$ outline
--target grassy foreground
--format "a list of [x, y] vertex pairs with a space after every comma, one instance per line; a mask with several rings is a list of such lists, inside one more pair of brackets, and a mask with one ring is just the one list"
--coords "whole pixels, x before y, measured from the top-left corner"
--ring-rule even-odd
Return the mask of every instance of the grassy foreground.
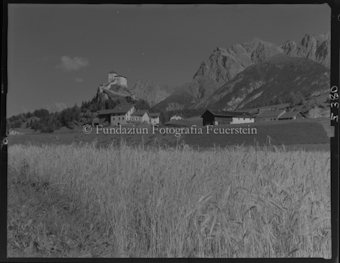
[[259, 150], [254, 148], [232, 147], [210, 151], [195, 151], [186, 146], [179, 149], [155, 149], [151, 150], [123, 145], [119, 147], [97, 148], [95, 144], [75, 145], [51, 145], [39, 146], [18, 144], [9, 147], [8, 257], [11, 257], [220, 257], [331, 257], [330, 204], [330, 153], [297, 151], [289, 152], [279, 149], [275, 151]]

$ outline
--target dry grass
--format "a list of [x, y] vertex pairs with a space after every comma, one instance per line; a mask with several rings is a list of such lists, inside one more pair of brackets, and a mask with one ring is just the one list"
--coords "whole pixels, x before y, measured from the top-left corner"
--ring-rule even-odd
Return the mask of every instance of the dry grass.
[[148, 149], [123, 145], [119, 147], [99, 148], [92, 143], [80, 146], [74, 145], [14, 145], [9, 148], [9, 185], [8, 256], [69, 257], [239, 257], [331, 257], [330, 208], [330, 154], [326, 152], [284, 151], [237, 147], [200, 152], [184, 146], [179, 149]]

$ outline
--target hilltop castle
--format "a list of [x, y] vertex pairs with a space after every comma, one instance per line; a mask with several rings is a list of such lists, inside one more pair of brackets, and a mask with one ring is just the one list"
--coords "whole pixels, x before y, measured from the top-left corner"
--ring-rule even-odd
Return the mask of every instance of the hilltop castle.
[[117, 75], [117, 73], [113, 71], [112, 71], [108, 73], [108, 80], [109, 84], [116, 84], [118, 85], [127, 87], [127, 78], [121, 75]]
[[127, 86], [127, 78], [121, 75], [118, 75], [116, 72], [112, 71], [108, 73], [108, 82], [103, 84], [99, 85], [97, 93], [101, 94], [104, 93], [105, 99], [109, 98], [107, 94], [107, 92], [111, 93], [111, 94], [120, 96], [125, 97], [129, 96], [133, 99], [135, 99], [135, 95], [132, 95]]

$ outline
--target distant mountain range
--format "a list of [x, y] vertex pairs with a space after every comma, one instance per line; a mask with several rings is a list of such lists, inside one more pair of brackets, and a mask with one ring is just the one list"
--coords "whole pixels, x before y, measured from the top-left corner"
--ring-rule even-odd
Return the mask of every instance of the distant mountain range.
[[328, 92], [330, 83], [330, 73], [329, 69], [316, 62], [308, 59], [295, 57], [290, 57], [284, 54], [278, 54], [261, 62], [248, 67], [226, 83], [217, 90], [206, 100], [202, 101], [194, 106], [215, 109], [230, 110], [234, 110], [242, 108], [250, 108], [264, 105], [271, 101], [272, 104], [288, 102], [298, 93], [304, 96], [317, 96], [323, 93]]
[[226, 49], [218, 48], [213, 52], [207, 61], [202, 62], [198, 70], [194, 75], [194, 79], [202, 75], [208, 76], [215, 80], [220, 84], [224, 84], [246, 68], [251, 65], [262, 62], [268, 58], [281, 53], [285, 54], [291, 57], [296, 57], [307, 58], [320, 63], [329, 68], [330, 64], [330, 35], [329, 33], [325, 35], [315, 36], [306, 34], [301, 41], [297, 44], [293, 41], [286, 41], [283, 45], [279, 46], [269, 42], [264, 41], [258, 38], [253, 38], [252, 42], [241, 44], [236, 44]]
[[168, 85], [163, 85], [161, 86], [150, 81], [146, 79], [144, 80], [138, 80], [132, 89], [129, 89], [132, 94], [137, 98], [142, 99], [148, 102], [150, 106], [154, 106], [156, 104], [165, 99], [173, 93], [176, 89], [177, 88], [166, 86]]
[[329, 32], [325, 35], [318, 35], [320, 36], [310, 35], [306, 34], [299, 44], [297, 44], [293, 41], [288, 41], [284, 43], [281, 47], [283, 49], [284, 53], [292, 57], [296, 57], [307, 58], [317, 62], [329, 68], [330, 68], [330, 48], [331, 36]]
[[[228, 108], [233, 109], [251, 105], [251, 101], [256, 99], [258, 104], [271, 98], [268, 92], [263, 91], [271, 86], [283, 90], [276, 94], [285, 95], [283, 89], [287, 89], [291, 92], [301, 92], [305, 94], [313, 90], [315, 94], [319, 92], [326, 91], [329, 86], [330, 46], [330, 33], [321, 36], [305, 35], [301, 41], [297, 44], [293, 41], [288, 41], [280, 46], [262, 40], [258, 38], [253, 38], [251, 42], [240, 44], [236, 44], [226, 49], [217, 47], [210, 56], [208, 60], [202, 62], [198, 70], [194, 75], [192, 82], [183, 84], [176, 92], [154, 106], [154, 108], [162, 110], [171, 110], [175, 105], [178, 109], [183, 108], [212, 107], [222, 109]], [[247, 81], [248, 88], [242, 87], [243, 95], [234, 98], [231, 94], [222, 100], [215, 101], [224, 89], [240, 81], [241, 75], [244, 79], [243, 84]], [[266, 77], [257, 70], [274, 64], [280, 67], [286, 64], [296, 68], [287, 75], [288, 68], [282, 71], [267, 68]], [[309, 74], [307, 70], [303, 71], [305, 75], [303, 84], [299, 85], [291, 84], [303, 73], [297, 68], [306, 64], [313, 68], [313, 73]], [[245, 71], [248, 67], [262, 63], [267, 63], [268, 59], [280, 54], [282, 55], [279, 59], [271, 61], [271, 64], [263, 64], [248, 71]], [[306, 89], [309, 80], [314, 86], [310, 89]], [[235, 85], [234, 90], [240, 89], [241, 85]], [[255, 94], [254, 89], [263, 92]], [[256, 77], [254, 71], [259, 73]], [[265, 78], [262, 82], [258, 80]], [[238, 75], [241, 71], [244, 74]]]
[[108, 83], [98, 87], [97, 94], [98, 101], [110, 99], [114, 100], [120, 97], [133, 96], [137, 99], [142, 99], [146, 101], [155, 109], [167, 111], [205, 107], [223, 110], [232, 110], [254, 106], [260, 106], [266, 104], [270, 101], [278, 101], [283, 100], [295, 93], [300, 93], [304, 95], [315, 95], [327, 92], [329, 85], [330, 48], [330, 34], [316, 36], [306, 34], [298, 44], [293, 41], [287, 41], [280, 46], [254, 37], [249, 43], [235, 44], [225, 49], [219, 47], [215, 49], [207, 60], [203, 61], [194, 75], [192, 81], [176, 87], [161, 86], [149, 80], [138, 80], [134, 86], [130, 88]]

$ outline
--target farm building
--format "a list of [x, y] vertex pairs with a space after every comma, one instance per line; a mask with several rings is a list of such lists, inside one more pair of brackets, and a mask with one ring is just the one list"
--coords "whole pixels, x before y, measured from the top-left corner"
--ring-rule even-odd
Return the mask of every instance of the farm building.
[[146, 123], [156, 125], [154, 124], [159, 124], [159, 119], [160, 113], [149, 113], [148, 110], [144, 110], [136, 111], [134, 105], [130, 104], [124, 104], [118, 105], [113, 109], [109, 110], [102, 110], [98, 111], [98, 115], [99, 123], [103, 123], [107, 122], [111, 125], [120, 126], [118, 125], [126, 124], [129, 122], [133, 122]]
[[13, 129], [9, 129], [8, 133], [10, 134], [8, 135], [19, 135], [21, 134], [17, 131]]
[[256, 117], [256, 121], [258, 122], [269, 121], [275, 121], [279, 119], [279, 117], [286, 113], [286, 111], [284, 110], [268, 110], [263, 112]]
[[126, 122], [130, 120], [131, 120], [131, 115], [135, 112], [135, 108], [134, 105], [130, 104], [125, 104], [121, 105], [117, 105], [114, 109], [108, 110], [102, 110], [98, 111], [98, 115], [100, 122], [101, 123], [108, 122], [112, 125], [117, 125], [117, 126], [128, 123]]
[[287, 112], [282, 115], [277, 119], [282, 120], [289, 120], [302, 119], [306, 118], [304, 114], [302, 112], [298, 111], [293, 111], [291, 112]]
[[137, 111], [131, 114], [131, 119], [129, 120], [136, 122], [146, 123], [150, 123], [150, 116], [148, 111], [146, 110], [139, 110], [141, 111]]
[[230, 124], [234, 124], [253, 123], [254, 119], [253, 115], [247, 112], [232, 112], [224, 111], [218, 112], [216, 111], [206, 110], [201, 117], [203, 120], [203, 125], [209, 125]]
[[149, 114], [150, 116], [150, 122], [152, 125], [156, 125], [160, 123], [160, 113], [151, 113]]

